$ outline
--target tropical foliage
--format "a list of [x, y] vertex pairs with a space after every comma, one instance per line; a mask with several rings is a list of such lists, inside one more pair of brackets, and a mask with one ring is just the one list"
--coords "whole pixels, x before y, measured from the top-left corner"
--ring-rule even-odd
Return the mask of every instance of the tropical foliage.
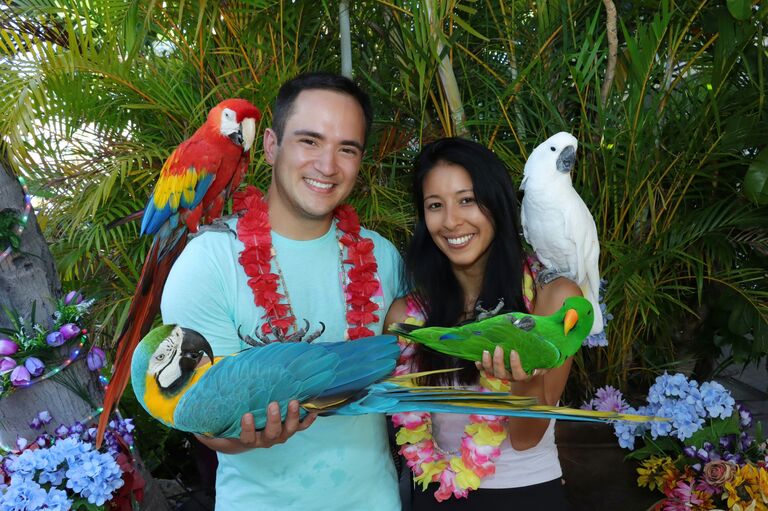
[[[595, 215], [602, 243], [602, 272], [607, 281], [606, 302], [614, 318], [608, 329], [610, 346], [580, 354], [576, 367], [576, 391], [603, 384], [650, 383], [661, 370], [694, 367], [706, 377], [722, 348], [728, 348], [730, 362], [758, 361], [768, 353], [768, 284], [765, 273], [768, 250], [768, 197], [766, 8], [748, 0], [613, 1], [583, 0], [441, 0], [360, 0], [349, 4], [353, 73], [373, 96], [377, 120], [353, 201], [365, 223], [402, 244], [407, 238], [413, 212], [408, 198], [410, 160], [419, 144], [444, 135], [468, 135], [492, 147], [507, 162], [514, 179], [519, 180], [527, 153], [546, 137], [561, 129], [572, 132], [581, 142], [575, 185]], [[142, 208], [164, 158], [203, 121], [208, 108], [227, 96], [251, 98], [265, 113], [261, 128], [269, 125], [271, 103], [281, 82], [303, 70], [340, 70], [339, 4], [335, 2], [235, 1], [163, 1], [10, 0], [0, 10], [0, 131], [5, 149], [17, 171], [28, 178], [36, 195], [43, 198], [39, 214], [67, 285], [81, 287], [104, 304], [98, 312], [102, 333], [111, 338], [118, 329], [148, 246], [133, 222], [111, 227], [112, 223]], [[270, 176], [259, 148], [254, 150], [250, 182], [264, 186]]]

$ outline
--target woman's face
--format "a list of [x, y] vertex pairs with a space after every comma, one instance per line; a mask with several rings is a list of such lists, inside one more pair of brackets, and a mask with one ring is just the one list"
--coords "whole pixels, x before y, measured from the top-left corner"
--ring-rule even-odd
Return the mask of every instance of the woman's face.
[[442, 253], [446, 255], [454, 268], [465, 270], [474, 268], [483, 270], [487, 259], [488, 249], [495, 235], [495, 231], [491, 221], [481, 209], [476, 201], [471, 178], [468, 172], [461, 166], [446, 162], [438, 162], [427, 174], [423, 182], [424, 209], [426, 226], [434, 242]]

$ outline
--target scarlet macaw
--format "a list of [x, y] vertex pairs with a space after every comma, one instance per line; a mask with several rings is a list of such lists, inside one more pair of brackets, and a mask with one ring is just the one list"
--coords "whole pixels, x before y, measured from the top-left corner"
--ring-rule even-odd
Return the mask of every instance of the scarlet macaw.
[[208, 223], [220, 217], [226, 200], [239, 185], [248, 167], [251, 147], [255, 138], [256, 124], [261, 115], [259, 110], [247, 100], [237, 98], [224, 100], [210, 110], [206, 122], [189, 138], [180, 144], [166, 160], [160, 172], [160, 176], [144, 211], [140, 234], [154, 235], [154, 240], [145, 261], [123, 330], [118, 340], [113, 375], [107, 388], [96, 439], [100, 443], [111, 412], [127, 384], [130, 368], [130, 357], [139, 341], [149, 330], [159, 309], [162, 290], [173, 263], [186, 245], [188, 233], [196, 233], [201, 222]]

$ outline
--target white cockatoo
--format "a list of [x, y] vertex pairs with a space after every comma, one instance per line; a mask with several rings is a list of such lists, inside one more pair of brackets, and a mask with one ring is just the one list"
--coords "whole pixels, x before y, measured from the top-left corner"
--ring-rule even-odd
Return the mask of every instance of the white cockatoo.
[[603, 329], [603, 319], [598, 300], [599, 284], [599, 244], [595, 222], [589, 210], [572, 185], [571, 171], [574, 167], [578, 143], [576, 138], [567, 132], [561, 132], [552, 136], [533, 150], [524, 166], [524, 175], [520, 189], [524, 191], [521, 212], [521, 219], [524, 235], [534, 250], [538, 258], [546, 268], [544, 278], [563, 275], [570, 278], [579, 285], [584, 295], [593, 305], [595, 316], [591, 334], [600, 333]]

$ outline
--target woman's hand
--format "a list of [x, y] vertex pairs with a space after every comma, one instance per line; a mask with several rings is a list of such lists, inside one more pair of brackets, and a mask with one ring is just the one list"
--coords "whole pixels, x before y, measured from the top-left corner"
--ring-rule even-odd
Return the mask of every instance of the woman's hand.
[[529, 375], [523, 369], [519, 355], [515, 350], [511, 351], [509, 357], [510, 372], [505, 367], [503, 350], [500, 346], [496, 346], [492, 357], [488, 351], [484, 351], [482, 357], [482, 362], [476, 362], [476, 367], [487, 375], [504, 380], [514, 382], [527, 382], [536, 377], [541, 376], [547, 373], [550, 369], [536, 369]]

